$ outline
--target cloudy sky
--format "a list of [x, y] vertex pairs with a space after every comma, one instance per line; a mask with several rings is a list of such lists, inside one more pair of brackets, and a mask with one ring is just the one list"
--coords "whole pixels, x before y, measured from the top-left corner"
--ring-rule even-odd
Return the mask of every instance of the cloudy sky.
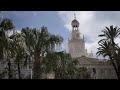
[[[71, 35], [71, 30], [72, 30], [71, 26], [71, 22], [74, 18], [74, 13], [76, 14], [76, 18], [80, 23], [79, 32], [80, 30], [81, 36], [84, 34], [86, 43], [86, 47], [88, 51], [89, 52], [93, 52], [95, 57], [96, 57], [95, 55], [97, 51], [98, 43], [97, 45], [98, 41], [102, 38], [98, 38], [98, 35], [101, 34], [101, 30], [106, 26], [108, 26], [112, 25], [120, 27], [120, 12], [118, 11], [6, 11], [4, 12], [3, 12], [1, 17], [6, 17], [12, 19], [16, 27], [16, 29], [20, 31], [22, 27], [28, 27], [40, 29], [40, 27], [45, 26], [48, 28], [49, 32], [54, 33], [52, 34], [57, 34], [61, 35], [64, 39], [64, 41], [62, 45], [62, 49], [68, 51], [68, 47], [67, 45], [68, 41], [68, 37], [72, 36]], [[120, 43], [120, 39], [118, 37], [116, 40], [117, 43]]]

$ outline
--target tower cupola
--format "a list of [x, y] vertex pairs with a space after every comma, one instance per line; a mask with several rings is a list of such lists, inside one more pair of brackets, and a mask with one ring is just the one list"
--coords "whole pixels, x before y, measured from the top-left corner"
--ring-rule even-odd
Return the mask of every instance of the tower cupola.
[[72, 26], [74, 30], [78, 30], [79, 24], [79, 23], [76, 19], [75, 13], [74, 15], [74, 19], [71, 23]]

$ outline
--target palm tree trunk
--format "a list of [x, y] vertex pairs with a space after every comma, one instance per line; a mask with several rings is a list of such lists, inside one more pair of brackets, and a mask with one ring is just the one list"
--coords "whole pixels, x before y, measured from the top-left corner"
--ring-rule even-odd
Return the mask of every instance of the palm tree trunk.
[[8, 59], [8, 78], [11, 79], [12, 79], [12, 76], [11, 65], [10, 59]]
[[36, 79], [40, 79], [41, 75], [40, 60], [40, 55], [39, 54], [35, 54], [34, 57], [34, 63], [33, 67], [34, 65], [33, 70], [33, 78]]
[[[114, 60], [111, 58], [113, 66], [114, 66], [115, 71], [118, 78], [119, 80], [120, 78], [118, 71], [118, 64], [116, 60], [115, 59], [115, 63]], [[112, 47], [114, 52], [114, 50], [115, 44], [114, 40], [112, 38]], [[114, 54], [112, 55], [115, 55], [115, 52], [112, 53]]]
[[120, 60], [118, 63], [118, 74], [120, 78]]
[[116, 67], [114, 62], [112, 62], [113, 65], [118, 78], [119, 80], [120, 78], [119, 74], [117, 68], [118, 67]]
[[[2, 44], [0, 44], [0, 60], [2, 60], [3, 59], [3, 47]], [[0, 42], [1, 43], [1, 42]]]
[[36, 79], [40, 79], [41, 76], [40, 71], [40, 61], [37, 60], [35, 61], [34, 62], [33, 74], [33, 78]]
[[20, 65], [18, 62], [18, 73], [19, 79], [23, 79], [21, 77]]

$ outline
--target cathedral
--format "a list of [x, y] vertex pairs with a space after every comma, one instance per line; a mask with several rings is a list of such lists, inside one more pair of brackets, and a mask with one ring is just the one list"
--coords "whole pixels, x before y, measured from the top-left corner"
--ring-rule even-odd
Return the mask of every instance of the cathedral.
[[74, 14], [74, 19], [71, 23], [72, 29], [71, 37], [69, 41], [68, 39], [68, 44], [69, 54], [70, 54], [72, 58], [78, 58], [80, 65], [80, 67], [86, 67], [89, 71], [90, 69], [91, 75], [91, 77], [94, 79], [117, 79], [117, 76], [113, 66], [108, 62], [108, 61], [96, 58], [93, 58], [93, 54], [92, 52], [90, 53], [87, 52], [87, 49], [85, 49], [85, 45], [84, 34], [82, 39], [81, 34], [79, 31], [79, 28], [80, 24], [77, 20]]

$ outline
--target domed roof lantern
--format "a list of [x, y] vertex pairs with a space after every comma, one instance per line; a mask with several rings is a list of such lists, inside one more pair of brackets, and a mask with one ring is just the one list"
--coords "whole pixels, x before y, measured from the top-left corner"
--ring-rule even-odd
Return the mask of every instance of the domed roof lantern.
[[74, 27], [79, 27], [79, 23], [76, 19], [76, 15], [74, 13], [74, 19], [71, 24], [73, 28]]

